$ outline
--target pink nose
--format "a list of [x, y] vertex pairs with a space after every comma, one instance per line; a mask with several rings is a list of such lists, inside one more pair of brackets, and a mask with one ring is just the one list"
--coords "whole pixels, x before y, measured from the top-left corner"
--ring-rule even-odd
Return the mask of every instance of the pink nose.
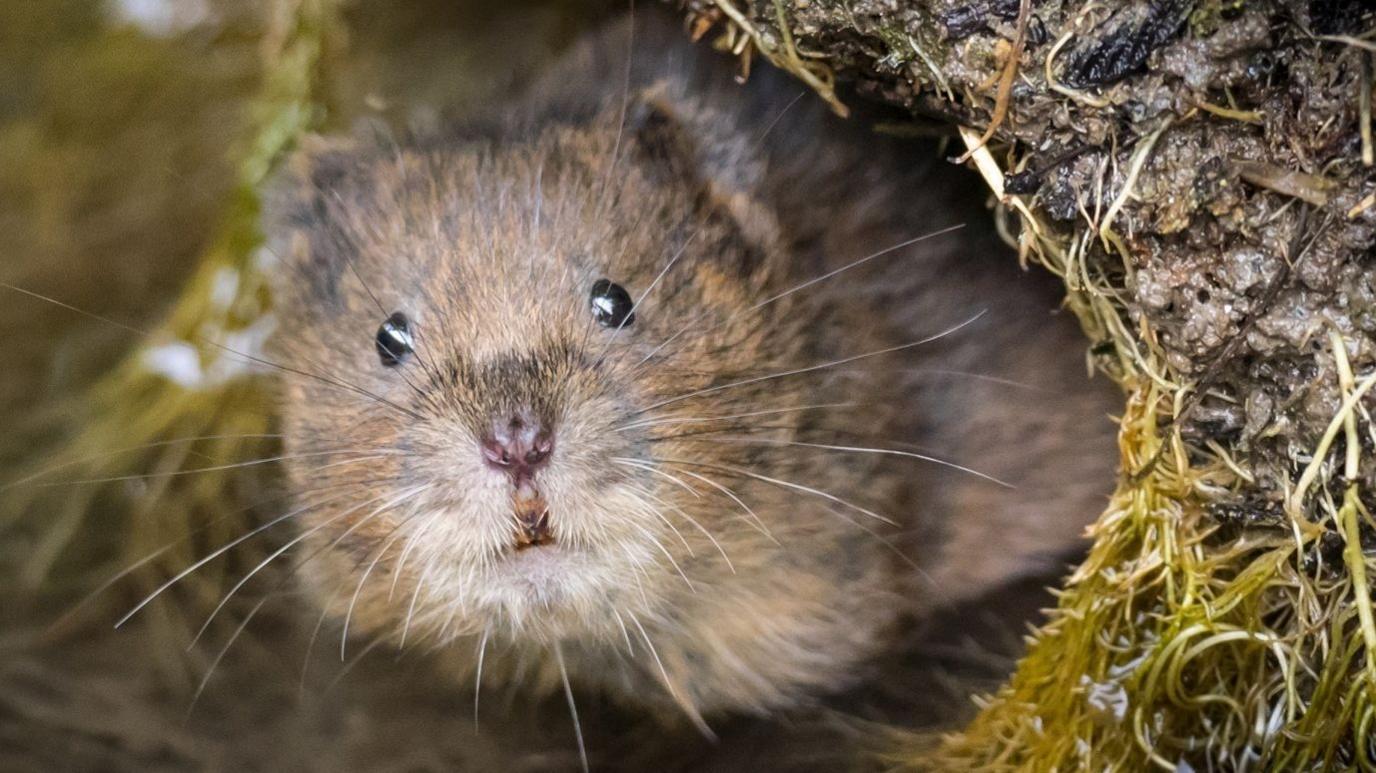
[[553, 436], [539, 421], [525, 416], [514, 416], [505, 421], [494, 421], [489, 434], [482, 441], [481, 445], [484, 458], [490, 466], [503, 470], [519, 479], [529, 478], [546, 463], [553, 449]]

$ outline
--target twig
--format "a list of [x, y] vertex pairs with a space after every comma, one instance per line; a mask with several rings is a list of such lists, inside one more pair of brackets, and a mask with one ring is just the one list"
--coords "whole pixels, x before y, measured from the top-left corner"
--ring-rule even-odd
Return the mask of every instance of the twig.
[[713, 0], [714, 5], [733, 21], [737, 28], [743, 32], [760, 52], [774, 65], [793, 74], [802, 80], [824, 99], [836, 114], [842, 117], [849, 116], [849, 110], [836, 96], [834, 86], [821, 79], [798, 55], [781, 5], [777, 0], [774, 4], [785, 49], [782, 54], [767, 44], [760, 33], [741, 12], [728, 0]]
[[[994, 134], [1005, 119], [1009, 108], [1011, 91], [1025, 46], [1027, 25], [1031, 14], [1031, 0], [1020, 0], [1020, 4], [1012, 46], [1001, 73], [993, 112], [989, 123], [976, 144], [976, 148], [982, 148]], [[971, 148], [956, 163], [963, 163], [973, 155], [975, 148]]]
[[1373, 56], [1363, 56], [1360, 66], [1359, 91], [1359, 129], [1362, 145], [1362, 161], [1365, 166], [1372, 166], [1374, 160], [1371, 125], [1371, 106], [1372, 86], [1371, 73]]

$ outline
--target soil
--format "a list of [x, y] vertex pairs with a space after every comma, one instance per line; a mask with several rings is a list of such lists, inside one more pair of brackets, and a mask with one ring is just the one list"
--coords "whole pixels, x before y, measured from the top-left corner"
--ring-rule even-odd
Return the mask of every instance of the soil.
[[[1327, 331], [1341, 332], [1357, 373], [1376, 367], [1376, 204], [1376, 169], [1365, 159], [1361, 121], [1369, 121], [1373, 58], [1370, 34], [1376, 27], [1376, 10], [1359, 1], [1160, 0], [1106, 3], [1039, 0], [1030, 4], [1025, 41], [1006, 111], [990, 142], [1012, 192], [1019, 193], [1043, 226], [1067, 243], [1082, 242], [1088, 275], [1106, 278], [1118, 309], [1143, 346], [1161, 354], [1175, 378], [1199, 395], [1179, 418], [1183, 436], [1197, 444], [1214, 441], [1258, 481], [1246, 501], [1275, 500], [1338, 409], [1338, 388]], [[914, 117], [986, 128], [996, 116], [997, 80], [1015, 45], [1018, 0], [938, 0], [930, 3], [733, 0], [769, 46], [791, 41], [805, 61], [824, 63], [859, 97], [899, 106]], [[1125, 191], [1135, 153], [1150, 142], [1145, 161], [1111, 224], [1106, 215]], [[689, 0], [689, 15], [716, 23], [724, 17], [713, 0]], [[1107, 227], [1120, 239], [1121, 248], [1100, 234]], [[1376, 469], [1366, 464], [1361, 475], [1371, 483]]]

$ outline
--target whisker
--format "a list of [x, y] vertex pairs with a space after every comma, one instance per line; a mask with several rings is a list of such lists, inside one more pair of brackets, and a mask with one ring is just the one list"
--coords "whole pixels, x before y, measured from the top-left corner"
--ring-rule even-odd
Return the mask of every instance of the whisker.
[[633, 487], [638, 499], [637, 504], [646, 512], [654, 516], [668, 527], [678, 538], [691, 558], [696, 556], [695, 552], [679, 530], [668, 521], [661, 511], [648, 505], [639, 499], [643, 497], [652, 498], [661, 505], [668, 505], [661, 500], [643, 489]]
[[482, 677], [485, 655], [490, 629], [485, 627], [479, 642], [474, 688], [474, 704], [473, 708], [475, 733], [479, 728], [479, 709]]
[[[736, 573], [734, 566], [726, 552], [714, 535], [695, 519], [681, 508], [668, 503], [663, 503], [683, 517], [709, 540], [721, 555], [732, 574]], [[697, 491], [680, 479], [649, 464], [640, 464], [633, 460], [614, 458], [613, 461], [642, 469], [662, 476], [681, 486], [696, 497], [701, 496]]]
[[717, 737], [695, 706], [684, 696], [680, 694], [674, 683], [670, 678], [659, 654], [642, 623], [636, 615], [628, 613], [632, 622], [639, 632], [657, 666], [666, 688], [670, 695], [685, 713], [690, 720], [708, 739], [715, 741]]
[[[380, 300], [358, 270], [350, 249], [344, 249], [339, 251], [352, 273], [379, 311], [384, 320], [392, 314], [381, 304]], [[404, 368], [397, 368], [398, 374], [410, 389], [423, 401], [429, 401], [430, 396], [412, 381]], [[418, 362], [422, 365], [422, 372], [433, 377], [437, 372], [427, 360], [423, 347], [419, 347], [416, 353]], [[350, 208], [337, 190], [331, 190], [330, 193], [339, 209], [347, 212]], [[348, 241], [353, 249], [357, 249], [357, 241], [352, 233], [345, 229], [340, 229], [337, 234]], [[405, 167], [398, 158], [398, 169], [405, 175]]]
[[326, 687], [323, 693], [328, 694], [333, 691], [354, 668], [370, 653], [385, 642], [385, 637], [379, 635], [367, 644], [347, 663], [341, 669]]
[[657, 469], [650, 463], [623, 457], [610, 457], [613, 462], [643, 470], [663, 477], [686, 491], [696, 498], [700, 498], [701, 494], [683, 481], [667, 473]]
[[778, 409], [772, 409], [725, 415], [693, 417], [673, 417], [653, 418], [629, 423], [615, 427], [613, 431], [626, 431], [632, 429], [674, 424], [689, 423], [699, 423], [740, 419], [768, 415], [785, 414], [817, 409], [852, 407], [858, 406], [863, 404], [854, 402], [842, 402], [838, 403], [823, 403]]
[[346, 648], [348, 637], [348, 632], [357, 602], [367, 580], [386, 552], [404, 533], [401, 528], [406, 521], [399, 523], [381, 546], [377, 554], [363, 572], [352, 596], [346, 614], [340, 638], [340, 659], [342, 663], [345, 659]]
[[827, 511], [864, 532], [883, 546], [910, 568], [915, 571], [932, 586], [937, 587], [934, 579], [911, 557], [906, 554], [888, 538], [862, 523], [831, 507], [827, 506]]
[[[440, 556], [435, 555], [426, 564], [417, 580], [416, 585], [411, 597], [398, 645], [398, 658], [401, 658], [412, 622], [417, 603], [430, 573]], [[418, 543], [436, 521], [442, 510], [435, 510], [424, 522], [414, 535], [408, 538], [408, 542], [414, 541]], [[401, 573], [398, 567], [397, 576]], [[393, 586], [395, 588], [396, 577]]]
[[924, 454], [893, 449], [835, 445], [797, 441], [788, 441], [765, 439], [742, 438], [737, 442], [748, 445], [792, 446], [846, 452], [896, 456], [929, 462], [968, 474], [1011, 490], [1016, 490], [1016, 486], [993, 476], [948, 460]]
[[110, 589], [121, 580], [160, 557], [177, 544], [171, 541], [116, 573], [88, 594], [51, 624], [46, 630], [50, 632], [59, 630], [75, 617], [85, 606]]
[[659, 459], [660, 463], [680, 465], [689, 465], [716, 469], [742, 475], [781, 487], [791, 489], [818, 496], [856, 511], [897, 528], [900, 524], [886, 517], [824, 491], [793, 482], [770, 477], [741, 468], [726, 465], [670, 459]]
[[[733, 313], [721, 322], [702, 332], [708, 332], [728, 324], [743, 315], [754, 312], [776, 301], [836, 276], [844, 272], [885, 255], [923, 241], [943, 235], [963, 228], [965, 224], [961, 223], [921, 235], [880, 250], [819, 276], [803, 282], [740, 311]], [[692, 329], [695, 320], [681, 328], [654, 349], [635, 365], [636, 369], [641, 366], [679, 336]], [[706, 315], [701, 315], [697, 319], [703, 319]]]
[[420, 596], [431, 571], [435, 566], [437, 557], [432, 557], [426, 564], [417, 580], [416, 586], [411, 597], [398, 645], [398, 650], [404, 650], [410, 628], [412, 624], [414, 613]]
[[278, 434], [232, 434], [230, 435], [211, 435], [173, 439], [154, 442], [105, 451], [51, 466], [0, 486], [0, 493], [65, 469], [82, 466], [111, 456], [186, 443], [220, 440], [243, 439], [280, 439], [285, 436]]
[[601, 201], [606, 202], [611, 181], [619, 161], [622, 142], [630, 100], [635, 33], [635, 7], [634, 0], [629, 0], [625, 62], [622, 89], [622, 101], [618, 118], [617, 131], [612, 150], [610, 164], [602, 182]]
[[755, 139], [755, 145], [754, 149], [758, 150], [768, 136], [790, 110], [806, 95], [807, 91], [805, 89], [799, 91], [780, 111], [767, 125]]
[[420, 543], [422, 538], [435, 519], [444, 510], [437, 510], [426, 519], [419, 529], [407, 536], [398, 564], [394, 571], [393, 577], [388, 596], [389, 601], [393, 598], [399, 581], [410, 554]]
[[[367, 397], [381, 404], [394, 409], [413, 419], [420, 420], [422, 416], [378, 395], [348, 382], [301, 370], [233, 349], [203, 335], [192, 334], [197, 340], [241, 359], [257, 364], [310, 379]], [[0, 282], [0, 288], [5, 288], [57, 306], [97, 321], [114, 326], [144, 338], [151, 338], [151, 333], [106, 317], [83, 310], [50, 297], [4, 282]]]
[[768, 529], [761, 518], [733, 492], [723, 485], [704, 476], [688, 470], [679, 470], [685, 474], [699, 480], [717, 490], [738, 504], [749, 516], [746, 521], [753, 524], [766, 537], [777, 545], [782, 545]]
[[595, 361], [600, 363], [611, 346], [628, 321], [632, 319], [635, 313], [660, 283], [668, 272], [679, 260], [701, 232], [701, 228], [693, 232], [680, 246], [656, 277], [651, 284], [635, 303], [608, 339]]
[[914, 341], [843, 358], [829, 362], [778, 373], [744, 379], [726, 384], [701, 389], [661, 401], [631, 413], [635, 415], [694, 397], [700, 396], [747, 385], [825, 369], [868, 358], [903, 350], [930, 343], [953, 334], [977, 321], [987, 313], [987, 308], [956, 325], [933, 335]]
[[644, 536], [667, 558], [671, 565], [683, 580], [692, 593], [697, 593], [697, 588], [688, 577], [676, 560], [659, 539], [642, 526], [638, 528]]
[[589, 765], [583, 735], [573, 694], [570, 684], [565, 664], [561, 646], [556, 639], [553, 645], [562, 682], [577, 740], [581, 767], [584, 773], [588, 773]]
[[[1054, 393], [1054, 390], [1042, 386], [1000, 377], [975, 372], [947, 369], [922, 368], [920, 369], [902, 369], [895, 372], [911, 375], [929, 375], [956, 376], [1043, 393]], [[856, 371], [863, 374], [865, 371]]]
[[610, 610], [614, 616], [621, 630], [622, 630], [626, 645], [628, 654], [634, 656], [632, 644], [628, 630], [622, 617], [619, 611], [613, 606]]
[[313, 629], [306, 648], [298, 685], [298, 697], [305, 697], [307, 675], [315, 644], [323, 627], [329, 612], [329, 604], [321, 604], [321, 612]]
[[[89, 593], [45, 629], [50, 632], [57, 631], [78, 614], [80, 610], [104, 593], [108, 591], [121, 580], [147, 565], [180, 544], [188, 542], [215, 526], [231, 518], [238, 517], [268, 502], [293, 496], [293, 492], [285, 492], [278, 495], [261, 499], [244, 508], [223, 514], [202, 525], [183, 536], [165, 543], [161, 546], [113, 574], [98, 587]], [[353, 488], [369, 485], [378, 480], [363, 480], [342, 484], [335, 484], [299, 490], [294, 494], [315, 493], [328, 490], [337, 491], [343, 488]]]
[[240, 636], [257, 613], [272, 596], [266, 594], [250, 611], [236, 628], [225, 644], [219, 651], [208, 667], [206, 673], [199, 682], [186, 711], [185, 719], [189, 720], [199, 700], [215, 671], [233, 644]]
[[966, 224], [958, 223], [895, 244], [872, 253], [864, 257], [788, 289], [757, 303], [745, 310], [746, 313], [755, 311], [788, 296], [834, 277], [844, 272], [875, 259], [921, 242], [963, 229]]
[[[178, 477], [209, 472], [216, 472], [264, 465], [277, 462], [363, 452], [333, 451], [298, 453], [256, 459], [235, 463], [173, 471], [84, 479], [37, 484], [41, 487], [55, 487], [73, 485], [83, 485]], [[327, 469], [333, 467], [392, 456], [405, 455], [405, 452], [395, 451], [368, 450], [368, 456], [352, 458], [334, 464], [322, 466], [319, 470]]]
[[114, 627], [119, 628], [162, 593], [206, 564], [238, 545], [276, 525], [306, 512], [326, 505], [353, 493], [352, 491], [344, 491], [336, 496], [317, 503], [302, 506], [263, 524], [218, 548], [180, 572], [159, 586], [136, 605], [117, 622]]
[[677, 432], [673, 434], [649, 437], [642, 440], [643, 444], [656, 444], [698, 438], [706, 438], [735, 432], [742, 433], [760, 433], [781, 430], [787, 431], [796, 429], [795, 427], [785, 424], [759, 424], [755, 425], [734, 425], [709, 429], [701, 429]]
[[[386, 495], [379, 495], [373, 498], [346, 510], [310, 528], [271, 553], [234, 584], [212, 611], [191, 642], [193, 646], [209, 627], [214, 619], [236, 593], [260, 571], [283, 554], [315, 533], [379, 500], [384, 499]], [[403, 495], [381, 506], [352, 526], [337, 539], [336, 543], [367, 521], [389, 507], [426, 487], [415, 487]]]

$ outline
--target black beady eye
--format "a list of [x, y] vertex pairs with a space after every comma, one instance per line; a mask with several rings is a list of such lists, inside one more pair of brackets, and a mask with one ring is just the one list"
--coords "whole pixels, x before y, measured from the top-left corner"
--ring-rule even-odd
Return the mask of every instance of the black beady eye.
[[395, 367], [414, 351], [414, 341], [408, 318], [402, 312], [394, 312], [382, 323], [376, 334], [376, 348], [383, 366]]
[[635, 320], [635, 316], [632, 312], [634, 304], [630, 296], [625, 289], [607, 279], [603, 278], [596, 281], [592, 288], [590, 296], [590, 306], [595, 319], [604, 327], [618, 328], [631, 325]]

